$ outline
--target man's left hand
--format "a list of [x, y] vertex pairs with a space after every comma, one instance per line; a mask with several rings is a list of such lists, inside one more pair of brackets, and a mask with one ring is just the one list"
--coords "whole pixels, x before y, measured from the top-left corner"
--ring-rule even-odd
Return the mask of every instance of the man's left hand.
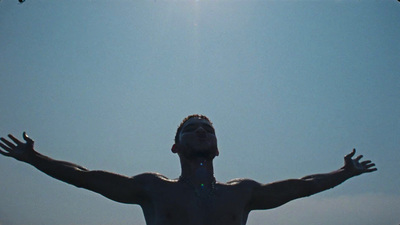
[[360, 155], [353, 159], [352, 157], [355, 155], [356, 151], [354, 148], [353, 151], [349, 154], [344, 157], [345, 165], [341, 168], [343, 169], [350, 173], [352, 176], [356, 176], [365, 173], [373, 172], [377, 170], [374, 163], [373, 163], [369, 160], [364, 161], [360, 162], [360, 160], [363, 156], [364, 155]]

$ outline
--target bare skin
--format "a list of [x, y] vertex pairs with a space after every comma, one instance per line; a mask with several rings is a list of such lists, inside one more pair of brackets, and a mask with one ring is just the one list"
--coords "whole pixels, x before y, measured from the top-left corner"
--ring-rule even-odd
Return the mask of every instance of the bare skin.
[[133, 177], [129, 177], [104, 171], [92, 171], [72, 163], [55, 160], [41, 154], [34, 150], [34, 142], [24, 132], [23, 137], [25, 143], [11, 135], [7, 135], [11, 141], [1, 137], [0, 148], [0, 154], [32, 165], [41, 171], [52, 177], [76, 186], [96, 192], [114, 201], [131, 204], [137, 204], [142, 207], [147, 225], [203, 225], [207, 224], [220, 225], [245, 225], [248, 215], [251, 210], [275, 208], [297, 198], [305, 197], [335, 187], [351, 177], [370, 172], [376, 171], [375, 165], [368, 160], [360, 162], [361, 156], [354, 158], [355, 149], [344, 158], [345, 164], [342, 168], [331, 173], [311, 175], [298, 179], [292, 179], [266, 184], [262, 184], [249, 179], [236, 179], [226, 183], [216, 182], [214, 177], [213, 160], [219, 153], [214, 129], [211, 123], [205, 119], [197, 118], [191, 118], [184, 124], [179, 136], [179, 142], [173, 145], [172, 152], [179, 155], [182, 170], [180, 179], [171, 180], [159, 174], [151, 173], [144, 173]]

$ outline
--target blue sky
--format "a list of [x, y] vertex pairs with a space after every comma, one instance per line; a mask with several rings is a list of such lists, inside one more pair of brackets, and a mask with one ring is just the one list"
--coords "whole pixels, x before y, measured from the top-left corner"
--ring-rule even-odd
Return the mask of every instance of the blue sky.
[[[134, 1], [122, 0], [60, 1], [28, 0], [20, 5], [18, 1], [4, 0], [0, 2], [0, 137], [12, 133], [19, 136], [25, 131], [36, 140], [36, 150], [51, 157], [73, 162], [91, 169], [102, 169], [130, 176], [148, 171], [157, 171], [171, 178], [179, 177], [180, 170], [178, 158], [170, 150], [177, 126], [185, 116], [195, 113], [206, 114], [215, 124], [221, 156], [215, 159], [215, 175], [221, 183], [237, 177], [247, 177], [265, 183], [338, 169], [342, 166], [343, 156], [354, 148], [377, 164], [378, 172], [354, 178], [333, 189], [309, 198], [297, 200], [274, 210], [252, 212], [247, 225], [350, 224], [354, 225], [399, 224], [398, 208], [400, 204], [399, 181], [400, 100], [400, 42], [400, 4], [394, 0], [337, 1], [319, 0], [310, 1], [178, 0]], [[39, 224], [69, 225], [128, 224], [145, 225], [140, 207], [115, 203], [97, 194], [53, 180], [30, 166], [5, 157], [0, 157], [0, 225]]]

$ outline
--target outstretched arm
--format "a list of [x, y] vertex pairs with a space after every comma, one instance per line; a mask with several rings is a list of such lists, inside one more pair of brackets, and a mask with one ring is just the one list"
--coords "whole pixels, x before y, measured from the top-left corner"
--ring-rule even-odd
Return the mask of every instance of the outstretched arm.
[[254, 186], [250, 203], [250, 209], [267, 209], [277, 207], [295, 199], [312, 195], [334, 187], [340, 184], [350, 178], [361, 174], [376, 171], [375, 165], [369, 160], [360, 162], [360, 159], [364, 156], [360, 155], [354, 159], [352, 158], [355, 154], [355, 148], [353, 151], [344, 157], [345, 164], [343, 167], [330, 173], [310, 175], [299, 179], [291, 179], [268, 184], [258, 184]]
[[29, 138], [24, 131], [23, 136], [25, 143], [19, 140], [12, 135], [8, 135], [12, 142], [4, 138], [0, 138], [0, 154], [25, 162], [32, 165], [41, 171], [52, 177], [70, 184], [96, 192], [115, 201], [126, 203], [139, 204], [143, 201], [145, 186], [155, 175], [147, 174], [140, 175], [133, 177], [127, 177], [117, 174], [101, 171], [91, 171], [81, 166], [68, 162], [55, 160], [41, 154], [34, 150], [34, 141], [30, 138]]

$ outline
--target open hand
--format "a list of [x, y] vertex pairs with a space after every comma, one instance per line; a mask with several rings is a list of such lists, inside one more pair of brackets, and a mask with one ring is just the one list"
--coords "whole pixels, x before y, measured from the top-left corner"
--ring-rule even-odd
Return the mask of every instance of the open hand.
[[360, 159], [364, 156], [362, 155], [357, 156], [355, 159], [351, 158], [355, 155], [356, 151], [354, 148], [353, 151], [349, 154], [344, 157], [345, 164], [342, 168], [349, 172], [354, 176], [356, 176], [365, 173], [373, 172], [377, 170], [374, 163], [373, 163], [369, 160], [364, 161], [360, 162]]
[[30, 156], [35, 152], [33, 148], [34, 142], [33, 140], [26, 135], [26, 132], [23, 132], [23, 138], [26, 142], [25, 144], [10, 134], [7, 136], [15, 143], [13, 143], [2, 137], [0, 139], [1, 140], [0, 145], [0, 154], [4, 155], [5, 156], [12, 157], [18, 160], [22, 161], [27, 162]]

